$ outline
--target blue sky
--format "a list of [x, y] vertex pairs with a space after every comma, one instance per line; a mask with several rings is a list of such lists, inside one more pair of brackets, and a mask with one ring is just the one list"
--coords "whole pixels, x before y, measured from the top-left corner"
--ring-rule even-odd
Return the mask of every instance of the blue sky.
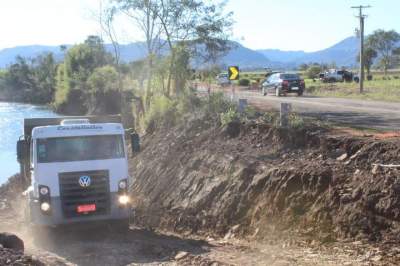
[[[276, 48], [284, 50], [300, 50], [313, 51], [325, 48], [349, 36], [354, 35], [354, 30], [358, 25], [358, 21], [354, 16], [357, 12], [349, 6], [363, 4], [369, 4], [373, 7], [365, 11], [369, 16], [366, 21], [366, 34], [378, 28], [400, 30], [400, 19], [397, 14], [400, 9], [400, 1], [396, 0], [290, 0], [229, 0], [227, 8], [234, 12], [235, 23], [232, 38], [248, 47], [256, 49], [265, 48]], [[20, 45], [38, 44], [57, 45], [64, 43], [73, 44], [83, 41], [87, 35], [100, 33], [93, 15], [99, 5], [99, 0], [0, 0], [0, 49]], [[130, 42], [142, 40], [140, 33], [127, 21], [122, 19], [118, 22], [121, 29], [119, 33], [121, 42]]]

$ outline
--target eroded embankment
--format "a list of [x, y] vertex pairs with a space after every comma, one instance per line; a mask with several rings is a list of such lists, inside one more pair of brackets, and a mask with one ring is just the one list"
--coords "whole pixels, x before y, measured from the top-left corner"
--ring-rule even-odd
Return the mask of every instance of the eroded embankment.
[[400, 140], [377, 140], [370, 138], [333, 135], [328, 131], [317, 127], [305, 129], [282, 129], [271, 126], [261, 120], [221, 127], [205, 119], [192, 119], [183, 125], [170, 129], [161, 129], [144, 137], [143, 151], [131, 161], [131, 174], [135, 179], [132, 193], [136, 207], [136, 224], [182, 232], [224, 235], [231, 233], [256, 236], [262, 238], [273, 232], [295, 232], [325, 241], [344, 238], [359, 239], [382, 242], [399, 243], [400, 199], [400, 178], [398, 169], [374, 167], [374, 163], [399, 163]]

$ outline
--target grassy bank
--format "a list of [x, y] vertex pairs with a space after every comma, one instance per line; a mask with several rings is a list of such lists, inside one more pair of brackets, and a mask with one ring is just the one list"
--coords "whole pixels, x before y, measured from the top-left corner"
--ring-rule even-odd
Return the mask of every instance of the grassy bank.
[[359, 84], [353, 82], [351, 83], [339, 82], [341, 83], [323, 83], [319, 81], [315, 81], [315, 82], [310, 79], [306, 79], [306, 86], [308, 93], [318, 96], [330, 97], [351, 98], [369, 100], [387, 101], [394, 102], [400, 102], [400, 79], [390, 75], [390, 79], [383, 79], [383, 77], [377, 77], [371, 81], [365, 81], [364, 86], [364, 93], [362, 94], [359, 93]]
[[[357, 99], [372, 100], [396, 102], [400, 102], [400, 74], [399, 70], [389, 71], [387, 77], [381, 72], [377, 71], [373, 71], [373, 80], [364, 82], [364, 94], [359, 94], [359, 84], [354, 82], [348, 83], [343, 82], [335, 83], [323, 83], [319, 81], [314, 81], [305, 77], [304, 73], [298, 72], [305, 79], [307, 91], [311, 95], [328, 97], [351, 98]], [[243, 79], [248, 79], [252, 83], [264, 80], [265, 72], [242, 72], [240, 78]]]

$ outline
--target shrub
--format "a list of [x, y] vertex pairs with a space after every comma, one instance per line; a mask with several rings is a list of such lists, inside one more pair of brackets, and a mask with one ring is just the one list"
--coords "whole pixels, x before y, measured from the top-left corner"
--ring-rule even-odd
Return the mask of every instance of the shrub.
[[272, 125], [276, 125], [279, 121], [279, 114], [276, 112], [265, 112], [262, 117], [263, 120], [267, 123]]
[[289, 116], [289, 126], [292, 128], [297, 128], [295, 129], [303, 128], [305, 126], [305, 122], [304, 119], [297, 114], [295, 113], [291, 113]]
[[228, 100], [226, 98], [222, 92], [219, 92], [215, 93], [211, 93], [207, 100], [205, 100], [204, 107], [203, 107], [206, 114], [213, 116], [218, 115], [225, 112], [231, 108], [234, 107], [234, 104]]
[[322, 70], [322, 68], [320, 66], [314, 65], [310, 67], [309, 67], [306, 72], [306, 76], [311, 79], [314, 78], [316, 78], [318, 75]]
[[153, 97], [144, 119], [146, 131], [150, 132], [154, 131], [154, 129], [159, 127], [163, 125], [173, 125], [176, 121], [176, 103], [172, 100], [164, 96], [153, 96]]
[[252, 119], [256, 118], [258, 114], [255, 108], [251, 106], [247, 106], [244, 110], [242, 114], [243, 117], [246, 118]]
[[242, 86], [249, 86], [250, 84], [250, 80], [248, 79], [240, 79], [239, 81], [239, 85]]
[[225, 112], [220, 114], [220, 120], [222, 125], [226, 125], [232, 122], [236, 121], [240, 121], [240, 118], [239, 113], [238, 113], [236, 108], [232, 107], [231, 107]]

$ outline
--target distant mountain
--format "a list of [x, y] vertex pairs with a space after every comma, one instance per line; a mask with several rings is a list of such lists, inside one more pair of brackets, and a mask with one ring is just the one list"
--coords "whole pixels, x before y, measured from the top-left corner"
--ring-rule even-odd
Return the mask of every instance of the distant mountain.
[[262, 50], [256, 50], [259, 52], [269, 59], [276, 62], [280, 62], [285, 63], [294, 62], [299, 58], [303, 57], [307, 53], [303, 51], [284, 51], [277, 49], [264, 49]]
[[[64, 55], [59, 46], [32, 45], [28, 46], [19, 46], [12, 48], [7, 48], [0, 51], [0, 68], [3, 68], [8, 65], [13, 63], [18, 55], [24, 57], [28, 58], [32, 58], [44, 53], [52, 52], [57, 60], [62, 60]], [[144, 43], [140, 42], [129, 44], [120, 46], [120, 51], [121, 57], [124, 61], [128, 62], [137, 60], [145, 57], [145, 48]], [[106, 44], [106, 51], [112, 52], [114, 47], [110, 44]], [[67, 47], [71, 47], [71, 45], [66, 45]]]
[[28, 45], [30, 46], [19, 46], [12, 48], [8, 48], [1, 50], [0, 51], [0, 68], [3, 68], [8, 65], [14, 62], [16, 57], [19, 56], [30, 58], [32, 58], [46, 52], [52, 52], [55, 56], [57, 59], [61, 59], [63, 56], [59, 46], [32, 45]]
[[[294, 68], [303, 63], [317, 62], [318, 63], [330, 63], [335, 62], [337, 66], [353, 66], [356, 64], [355, 59], [358, 52], [358, 40], [354, 37], [349, 37], [330, 47], [316, 52], [292, 51], [285, 51], [274, 49], [253, 50], [245, 47], [237, 42], [231, 42], [234, 48], [218, 62], [223, 66], [236, 65], [243, 69], [270, 68]], [[64, 55], [58, 46], [31, 45], [29, 46], [19, 46], [0, 50], [0, 69], [14, 62], [17, 55], [30, 58], [34, 57], [45, 52], [51, 52], [55, 55], [56, 59], [61, 60]], [[146, 56], [145, 42], [136, 42], [134, 43], [120, 45], [121, 59], [126, 62], [134, 61], [142, 59]], [[111, 52], [113, 48], [111, 44], [106, 44], [106, 49]], [[200, 66], [198, 63], [196, 66]]]
[[358, 39], [355, 37], [349, 37], [328, 48], [318, 51], [314, 52], [294, 51], [284, 51], [273, 49], [257, 50], [268, 58], [274, 61], [286, 63], [289, 65], [296, 66], [303, 63], [317, 62], [318, 63], [330, 63], [335, 62], [337, 66], [352, 66], [356, 65], [356, 58], [358, 51]]
[[[238, 65], [247, 68], [258, 68], [267, 66], [269, 64], [269, 60], [261, 53], [247, 48], [238, 43], [232, 43], [233, 49], [224, 57], [220, 61], [221, 64], [226, 65]], [[4, 67], [14, 62], [15, 61], [15, 57], [19, 55], [24, 57], [31, 58], [45, 52], [51, 52], [55, 55], [57, 59], [62, 59], [63, 55], [59, 46], [30, 45], [32, 46], [19, 46], [12, 48], [7, 48], [0, 51], [0, 67]], [[139, 60], [145, 58], [146, 54], [145, 42], [136, 42], [134, 43], [120, 45], [120, 53], [122, 61], [129, 62]], [[112, 52], [113, 48], [111, 44], [106, 44], [105, 46], [107, 51]], [[69, 48], [71, 45], [67, 45]]]

